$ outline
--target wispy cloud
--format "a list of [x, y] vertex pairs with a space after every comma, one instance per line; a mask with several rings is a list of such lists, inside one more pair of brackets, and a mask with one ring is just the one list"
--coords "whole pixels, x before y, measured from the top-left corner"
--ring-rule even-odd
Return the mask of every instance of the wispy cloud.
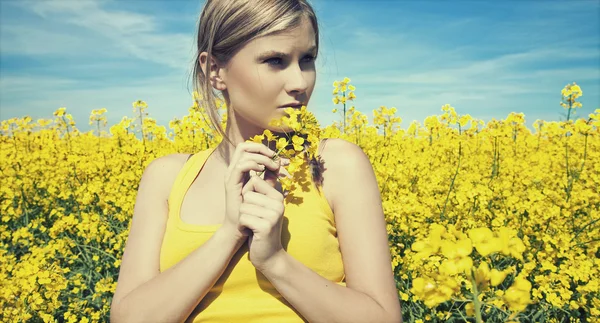
[[192, 59], [192, 36], [182, 32], [163, 32], [164, 27], [157, 18], [151, 15], [109, 8], [119, 3], [103, 1], [26, 1], [3, 3], [3, 9], [10, 9], [23, 19], [17, 19], [13, 16], [2, 17], [2, 48], [1, 53], [3, 62], [21, 60], [27, 58], [48, 63], [34, 69], [25, 67], [7, 70], [0, 79], [2, 118], [28, 114], [37, 117], [49, 117], [59, 106], [66, 106], [84, 129], [91, 110], [106, 106], [114, 109], [109, 111], [109, 120], [118, 121], [124, 115], [130, 115], [131, 103], [140, 98], [163, 109], [156, 117], [163, 119], [170, 113], [169, 120], [174, 116], [187, 113], [190, 97], [186, 84], [187, 73]]
[[[62, 32], [47, 32], [37, 27], [16, 26], [8, 29], [7, 33], [14, 39], [21, 42], [30, 41], [30, 36], [38, 40], [45, 39], [45, 43], [53, 44], [53, 53], [58, 51], [57, 44], [61, 46], [75, 44], [75, 49], [82, 49], [102, 55], [130, 55], [139, 59], [165, 65], [172, 68], [179, 69], [184, 66], [183, 62], [191, 61], [193, 40], [186, 33], [162, 33], [160, 28], [164, 28], [154, 16], [114, 9], [108, 9], [103, 7], [113, 2], [86, 0], [74, 1], [52, 0], [44, 1], [21, 1], [15, 3], [21, 10], [32, 13], [43, 19], [41, 24], [50, 26]], [[95, 38], [91, 40], [83, 37], [80, 31], [78, 36], [71, 36], [71, 32], [75, 31], [75, 35], [80, 27], [86, 30], [85, 36], [90, 35]], [[78, 51], [68, 51], [68, 47], [62, 49], [61, 53], [81, 53]], [[35, 50], [26, 49], [24, 54], [36, 55]]]
[[[471, 12], [483, 11], [479, 15], [466, 16], [460, 12], [463, 8], [455, 5], [454, 11], [421, 13], [412, 2], [402, 2], [410, 4], [396, 10], [356, 10], [355, 21], [372, 21], [376, 18], [387, 26], [381, 27], [375, 23], [360, 25], [348, 31], [334, 43], [337, 68], [352, 79], [357, 88], [358, 99], [351, 103], [367, 113], [381, 105], [397, 107], [405, 125], [413, 120], [422, 121], [428, 115], [441, 113], [440, 107], [449, 102], [461, 113], [486, 120], [503, 118], [512, 111], [525, 113], [529, 124], [536, 119], [558, 120], [562, 111], [559, 105], [561, 88], [574, 80], [584, 88], [584, 108], [580, 114], [586, 115], [600, 106], [600, 38], [596, 28], [600, 27], [598, 16], [581, 8], [577, 14], [586, 24], [573, 26], [571, 16], [556, 19], [557, 12], [566, 8], [540, 9], [530, 2], [520, 3], [511, 2], [512, 9], [506, 4], [495, 11], [485, 11], [477, 6], [468, 7]], [[533, 18], [517, 19], [520, 9]]]

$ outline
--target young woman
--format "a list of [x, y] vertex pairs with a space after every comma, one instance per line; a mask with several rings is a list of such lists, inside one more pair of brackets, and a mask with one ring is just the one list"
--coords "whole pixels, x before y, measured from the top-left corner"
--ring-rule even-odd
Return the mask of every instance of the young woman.
[[[307, 105], [315, 85], [316, 73], [314, 61], [318, 52], [318, 24], [312, 7], [304, 0], [208, 0], [202, 10], [198, 32], [198, 52], [194, 70], [196, 90], [204, 97], [214, 126], [226, 138], [218, 146], [192, 154], [171, 154], [152, 161], [145, 170], [140, 181], [134, 212], [111, 308], [111, 322], [401, 322], [400, 305], [392, 271], [386, 228], [377, 182], [369, 160], [358, 146], [340, 139], [329, 139], [326, 144], [316, 143], [324, 169], [311, 162], [301, 169], [312, 182], [292, 193], [301, 202], [285, 205], [278, 177], [287, 175], [285, 160], [272, 161], [275, 147], [245, 141], [267, 129], [281, 133], [289, 130], [269, 127], [269, 121], [284, 116], [282, 107]], [[228, 121], [224, 132], [219, 126], [214, 89], [222, 94], [228, 108]], [[264, 178], [251, 175], [266, 168]]]

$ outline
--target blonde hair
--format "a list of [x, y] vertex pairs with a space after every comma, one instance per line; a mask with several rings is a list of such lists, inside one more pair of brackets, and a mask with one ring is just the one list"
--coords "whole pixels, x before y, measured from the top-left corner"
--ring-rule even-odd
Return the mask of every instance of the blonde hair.
[[[216, 97], [211, 84], [200, 66], [199, 55], [206, 51], [208, 55], [205, 67], [206, 73], [210, 72], [210, 65], [212, 56], [221, 64], [226, 65], [237, 52], [249, 42], [257, 38], [294, 28], [299, 26], [304, 18], [308, 18], [315, 32], [317, 53], [319, 46], [319, 35], [317, 19], [312, 6], [305, 0], [207, 0], [204, 5], [199, 19], [197, 42], [197, 52], [195, 56], [193, 72], [193, 87], [203, 99], [197, 104], [205, 109], [208, 115], [213, 128], [226, 140], [233, 145], [233, 143], [222, 128], [218, 112]], [[230, 115], [230, 103], [227, 102], [228, 115]], [[232, 119], [227, 118], [227, 127]]]

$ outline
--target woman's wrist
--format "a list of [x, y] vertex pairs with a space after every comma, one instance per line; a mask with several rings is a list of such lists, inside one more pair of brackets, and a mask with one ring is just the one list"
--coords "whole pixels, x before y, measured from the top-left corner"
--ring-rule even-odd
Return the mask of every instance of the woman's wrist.
[[224, 239], [234, 242], [236, 245], [236, 249], [238, 248], [246, 241], [247, 237], [240, 232], [235, 225], [226, 222], [216, 231], [218, 231], [220, 235], [224, 237]]

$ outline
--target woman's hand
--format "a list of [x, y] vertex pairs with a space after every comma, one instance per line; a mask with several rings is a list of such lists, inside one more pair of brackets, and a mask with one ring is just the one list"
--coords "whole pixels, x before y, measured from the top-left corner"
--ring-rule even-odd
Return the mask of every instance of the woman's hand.
[[224, 229], [233, 232], [235, 238], [239, 241], [246, 239], [250, 232], [239, 225], [240, 213], [240, 207], [242, 203], [242, 189], [250, 177], [249, 171], [261, 171], [265, 170], [265, 165], [268, 170], [275, 171], [279, 169], [279, 164], [271, 159], [276, 153], [263, 144], [251, 142], [244, 142], [237, 145], [226, 174], [225, 179], [226, 203], [226, 213], [223, 225]]
[[271, 262], [277, 254], [283, 251], [281, 239], [281, 234], [283, 219], [283, 215], [285, 210], [284, 203], [284, 197], [281, 191], [281, 185], [276, 179], [281, 176], [289, 176], [289, 173], [282, 167], [273, 172], [268, 170], [265, 173], [265, 180], [258, 176], [252, 176], [242, 190], [243, 201], [240, 207], [240, 214], [239, 225], [249, 229], [253, 232], [248, 241], [249, 249], [249, 256], [252, 263], [261, 272], [271, 266]]

